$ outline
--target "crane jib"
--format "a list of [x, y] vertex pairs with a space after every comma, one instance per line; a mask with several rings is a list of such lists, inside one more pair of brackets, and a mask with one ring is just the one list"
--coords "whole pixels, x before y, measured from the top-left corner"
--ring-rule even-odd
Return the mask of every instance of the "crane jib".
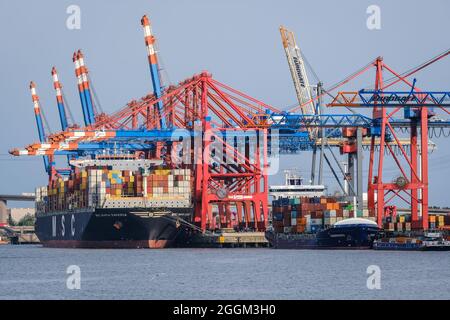
[[303, 75], [301, 69], [300, 62], [298, 58], [294, 56], [293, 59], [299, 79], [300, 83], [303, 88], [305, 88], [305, 83]]

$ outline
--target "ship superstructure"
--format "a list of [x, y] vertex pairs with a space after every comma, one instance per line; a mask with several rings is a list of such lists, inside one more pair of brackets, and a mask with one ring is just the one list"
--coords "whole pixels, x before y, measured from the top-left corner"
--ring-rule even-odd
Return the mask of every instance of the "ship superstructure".
[[275, 197], [273, 199], [286, 198], [314, 197], [319, 197], [324, 195], [325, 190], [325, 186], [321, 185], [303, 184], [303, 178], [299, 175], [293, 170], [285, 170], [285, 185], [269, 185], [269, 196]]

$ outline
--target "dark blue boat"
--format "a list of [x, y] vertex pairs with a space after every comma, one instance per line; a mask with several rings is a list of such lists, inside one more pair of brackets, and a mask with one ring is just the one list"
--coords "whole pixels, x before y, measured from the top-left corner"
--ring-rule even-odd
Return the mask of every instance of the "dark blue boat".
[[358, 218], [351, 218], [337, 222], [331, 227], [314, 234], [294, 234], [276, 233], [272, 230], [266, 231], [266, 237], [273, 248], [283, 249], [371, 249], [374, 241], [378, 238], [382, 231], [375, 222], [366, 219]]
[[442, 233], [425, 233], [424, 235], [412, 238], [408, 237], [396, 237], [386, 238], [380, 239], [375, 241], [373, 246], [375, 250], [386, 250], [409, 251], [450, 251], [450, 241], [446, 240], [445, 239]]

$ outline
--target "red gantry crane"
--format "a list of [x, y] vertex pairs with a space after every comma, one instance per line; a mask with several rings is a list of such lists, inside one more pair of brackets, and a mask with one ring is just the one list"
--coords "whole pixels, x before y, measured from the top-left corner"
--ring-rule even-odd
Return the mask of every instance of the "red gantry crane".
[[[372, 108], [373, 124], [371, 130], [371, 141], [368, 180], [368, 208], [376, 213], [378, 223], [381, 227], [386, 208], [390, 209], [390, 204], [398, 200], [404, 201], [411, 207], [412, 217], [412, 228], [428, 230], [428, 200], [429, 192], [428, 169], [428, 136], [430, 120], [439, 109], [448, 115], [450, 113], [447, 109], [450, 105], [450, 92], [439, 92], [423, 91], [415, 86], [415, 81], [407, 80], [410, 76], [429, 65], [445, 57], [450, 54], [450, 49], [428, 62], [403, 75], [395, 71], [382, 60], [381, 56], [372, 62], [365, 71], [373, 67], [375, 71], [375, 81], [373, 90], [363, 90], [352, 92], [339, 92], [328, 106], [333, 107]], [[387, 150], [392, 157], [398, 174], [389, 182], [385, 176], [385, 154]], [[408, 128], [410, 133], [410, 147], [408, 151], [402, 143], [395, 129], [397, 125]], [[394, 152], [388, 141], [395, 140], [400, 151], [400, 155]], [[397, 84], [402, 84], [408, 89], [401, 91], [387, 90]], [[405, 121], [398, 122], [394, 118], [402, 109]], [[379, 151], [375, 149], [375, 137], [379, 137]], [[385, 82], [386, 72], [391, 76], [389, 80]], [[444, 126], [444, 123], [434, 123], [433, 126]], [[421, 172], [417, 168], [420, 162]], [[419, 209], [423, 216], [418, 216]]]
[[[81, 128], [68, 126], [56, 68], [52, 72], [63, 131], [46, 136], [43, 131], [42, 120], [39, 116], [38, 99], [33, 90], [33, 100], [35, 104], [40, 140], [20, 150], [16, 149], [9, 151], [14, 155], [44, 155], [50, 157], [57, 155], [87, 156], [94, 157], [109, 148], [148, 158], [161, 158], [168, 167], [192, 169], [193, 196], [195, 209], [193, 221], [202, 231], [233, 226], [232, 219], [233, 212], [240, 227], [263, 231], [268, 226], [268, 176], [267, 137], [269, 125], [265, 111], [280, 112], [275, 108], [217, 81], [207, 71], [163, 89], [160, 80], [157, 53], [154, 46], [156, 41], [148, 18], [144, 16], [141, 21], [143, 27], [154, 93], [128, 103], [125, 107], [109, 115], [96, 114], [83, 54], [80, 50], [74, 53], [73, 59], [85, 126]], [[218, 211], [218, 217], [213, 217], [213, 207]], [[56, 175], [50, 174], [50, 180]], [[180, 152], [178, 146], [184, 147]]]

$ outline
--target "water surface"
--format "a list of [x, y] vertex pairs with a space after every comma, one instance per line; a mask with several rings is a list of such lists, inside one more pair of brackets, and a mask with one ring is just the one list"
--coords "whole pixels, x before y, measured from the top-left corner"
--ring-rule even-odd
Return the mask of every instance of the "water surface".
[[[2, 245], [0, 249], [0, 299], [450, 299], [450, 252], [336, 251], [292, 250], [277, 250], [265, 248], [229, 249], [175, 249], [153, 250], [57, 249], [38, 246], [18, 246]], [[69, 290], [66, 285], [67, 269], [71, 265], [78, 265], [81, 271], [81, 290]], [[378, 265], [381, 271], [381, 290], [369, 290], [366, 285], [368, 276], [366, 272], [369, 265]]]

